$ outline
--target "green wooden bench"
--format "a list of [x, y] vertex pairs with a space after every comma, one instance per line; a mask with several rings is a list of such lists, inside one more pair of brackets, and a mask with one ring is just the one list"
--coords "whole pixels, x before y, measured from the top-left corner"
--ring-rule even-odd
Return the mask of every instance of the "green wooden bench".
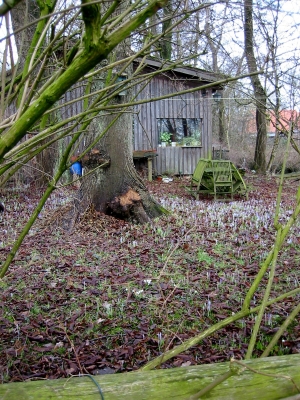
[[225, 160], [218, 160], [200, 159], [198, 162], [192, 177], [190, 186], [186, 187], [186, 190], [198, 200], [200, 194], [205, 194], [214, 195], [214, 199], [217, 200], [233, 199], [234, 194], [239, 194], [244, 195], [248, 200], [248, 194], [247, 187], [239, 171], [231, 161]]
[[[197, 199], [199, 199], [199, 196], [200, 186], [203, 193], [205, 186], [202, 184], [206, 182], [201, 183], [202, 181], [203, 174], [209, 160], [205, 159], [200, 159], [198, 162], [193, 174], [191, 181], [190, 187], [186, 187], [187, 191], [191, 194]], [[210, 188], [206, 186], [206, 189], [208, 193], [210, 192]]]

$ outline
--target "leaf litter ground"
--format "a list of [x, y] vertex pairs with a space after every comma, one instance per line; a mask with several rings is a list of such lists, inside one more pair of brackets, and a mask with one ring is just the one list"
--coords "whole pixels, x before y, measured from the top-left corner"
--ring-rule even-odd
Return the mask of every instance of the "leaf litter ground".
[[[147, 184], [151, 194], [172, 213], [143, 226], [134, 225], [88, 210], [69, 235], [54, 225], [71, 196], [71, 190], [65, 189], [54, 194], [20, 249], [8, 273], [0, 283], [0, 377], [2, 382], [47, 378], [51, 379], [84, 373], [99, 374], [136, 370], [152, 359], [240, 309], [244, 296], [274, 241], [275, 233], [273, 222], [277, 189], [277, 180], [248, 176], [246, 182], [252, 186], [248, 201], [237, 199], [232, 202], [215, 202], [211, 199], [194, 200], [183, 188], [189, 181], [177, 179], [170, 183], [155, 182]], [[162, 368], [226, 361], [232, 356], [241, 359], [245, 355], [255, 316], [250, 316], [225, 328], [183, 353], [163, 364]], [[4, 261], [15, 238], [38, 200], [39, 191], [31, 187], [2, 191], [1, 196], [6, 206], [6, 212], [0, 215], [0, 260]], [[271, 297], [299, 287], [300, 226], [297, 222], [280, 254]], [[255, 356], [259, 356], [285, 318], [299, 301], [299, 295], [267, 309], [255, 349]], [[275, 348], [272, 355], [290, 354], [300, 352], [300, 324], [298, 319], [293, 322]], [[298, 182], [287, 181], [284, 186], [280, 219], [284, 221], [292, 214]], [[263, 284], [251, 305], [259, 305], [267, 279], [267, 273]]]

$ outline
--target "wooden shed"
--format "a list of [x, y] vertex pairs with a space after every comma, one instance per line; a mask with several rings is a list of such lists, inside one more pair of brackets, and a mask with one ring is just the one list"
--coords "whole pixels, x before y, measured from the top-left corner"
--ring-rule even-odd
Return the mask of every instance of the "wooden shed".
[[[139, 74], [133, 89], [136, 101], [151, 100], [134, 106], [133, 119], [133, 135], [134, 139], [133, 148], [134, 152], [133, 156], [135, 163], [148, 165], [148, 177], [152, 176], [152, 170], [156, 175], [169, 174], [187, 175], [193, 173], [199, 158], [210, 158], [212, 153], [212, 105], [214, 101], [213, 96], [222, 90], [222, 86], [216, 82], [223, 78], [211, 72], [188, 66], [181, 66], [174, 67], [170, 62], [147, 58], [142, 60], [136, 59], [133, 63], [133, 69], [140, 72], [140, 76], [148, 73], [152, 75], [148, 81], [139, 81]], [[70, 120], [84, 110], [82, 97], [85, 93], [85, 81], [80, 81], [67, 91], [58, 102], [63, 106], [52, 114], [53, 120], [69, 118]], [[170, 140], [175, 146], [162, 147], [161, 134], [165, 132], [171, 135]], [[85, 148], [85, 138], [78, 145], [77, 150], [80, 154]], [[16, 112], [14, 103], [7, 112], [7, 117]], [[211, 88], [202, 89], [203, 85], [214, 84]], [[198, 89], [188, 93], [180, 93], [190, 89]], [[67, 136], [64, 140], [68, 142], [71, 138]], [[169, 95], [172, 97], [158, 99]], [[100, 78], [97, 82], [102, 84]]]
[[[157, 74], [145, 85], [145, 83], [137, 84], [135, 88], [137, 95], [136, 100], [153, 99], [153, 101], [135, 106], [134, 125], [133, 129], [134, 135], [134, 154], [136, 159], [142, 157], [143, 151], [149, 158], [154, 150], [157, 156], [153, 158], [153, 166], [155, 174], [192, 174], [200, 158], [210, 158], [212, 151], [212, 105], [214, 97], [222, 88], [219, 84], [205, 90], [200, 89], [203, 85], [216, 82], [221, 79], [216, 74], [196, 68], [187, 66], [179, 66]], [[169, 63], [148, 59], [144, 62], [143, 73], [150, 73], [167, 67]], [[154, 100], [159, 97], [198, 87], [199, 90], [188, 93], [176, 95], [169, 98]], [[163, 132], [170, 133], [170, 144], [164, 147], [160, 137]], [[139, 64], [135, 63], [135, 68]]]

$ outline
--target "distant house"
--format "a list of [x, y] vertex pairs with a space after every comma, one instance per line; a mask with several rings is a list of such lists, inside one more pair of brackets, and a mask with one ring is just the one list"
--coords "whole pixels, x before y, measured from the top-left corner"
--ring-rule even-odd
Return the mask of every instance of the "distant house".
[[[291, 127], [292, 129], [292, 134], [294, 138], [300, 138], [300, 113], [295, 110], [281, 110], [279, 113], [279, 118], [280, 119], [276, 120], [276, 116], [274, 112], [270, 110], [269, 117], [269, 121], [267, 131], [269, 138], [274, 138], [276, 133], [276, 128], [280, 134], [281, 133], [288, 132]], [[256, 129], [255, 116], [255, 115], [249, 120], [248, 127], [248, 132], [251, 134], [256, 134]]]
[[276, 130], [276, 126], [278, 130], [280, 132], [288, 131], [286, 132], [288, 132], [291, 127], [293, 136], [298, 136], [300, 133], [300, 113], [295, 110], [281, 110], [279, 114], [280, 114], [279, 121], [276, 121], [276, 117], [274, 112], [270, 112], [270, 118], [269, 131], [268, 129], [269, 136], [275, 136]]
[[[180, 66], [173, 68], [166, 72], [162, 72], [154, 76], [146, 85], [142, 83], [136, 85], [135, 90], [138, 95], [136, 100], [153, 99], [173, 93], [194, 88], [199, 88], [199, 90], [135, 106], [134, 128], [134, 159], [140, 159], [145, 153], [145, 158], [151, 157], [151, 151], [157, 156], [153, 158], [153, 168], [157, 174], [192, 174], [199, 159], [211, 157], [212, 149], [212, 102], [215, 96], [223, 88], [217, 84], [209, 89], [201, 90], [200, 87], [206, 84], [216, 82], [221, 79], [216, 74], [193, 67]], [[147, 59], [141, 73], [151, 73], [165, 67], [169, 64]], [[173, 146], [162, 147], [161, 133], [169, 133]], [[135, 68], [140, 64], [135, 63]]]

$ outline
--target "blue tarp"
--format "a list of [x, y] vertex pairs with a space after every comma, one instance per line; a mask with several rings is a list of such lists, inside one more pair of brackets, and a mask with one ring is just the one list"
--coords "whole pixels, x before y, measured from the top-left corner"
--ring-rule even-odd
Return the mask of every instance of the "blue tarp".
[[76, 162], [70, 167], [70, 171], [72, 174], [76, 174], [80, 176], [82, 175], [82, 167], [81, 163], [77, 161], [78, 162]]

